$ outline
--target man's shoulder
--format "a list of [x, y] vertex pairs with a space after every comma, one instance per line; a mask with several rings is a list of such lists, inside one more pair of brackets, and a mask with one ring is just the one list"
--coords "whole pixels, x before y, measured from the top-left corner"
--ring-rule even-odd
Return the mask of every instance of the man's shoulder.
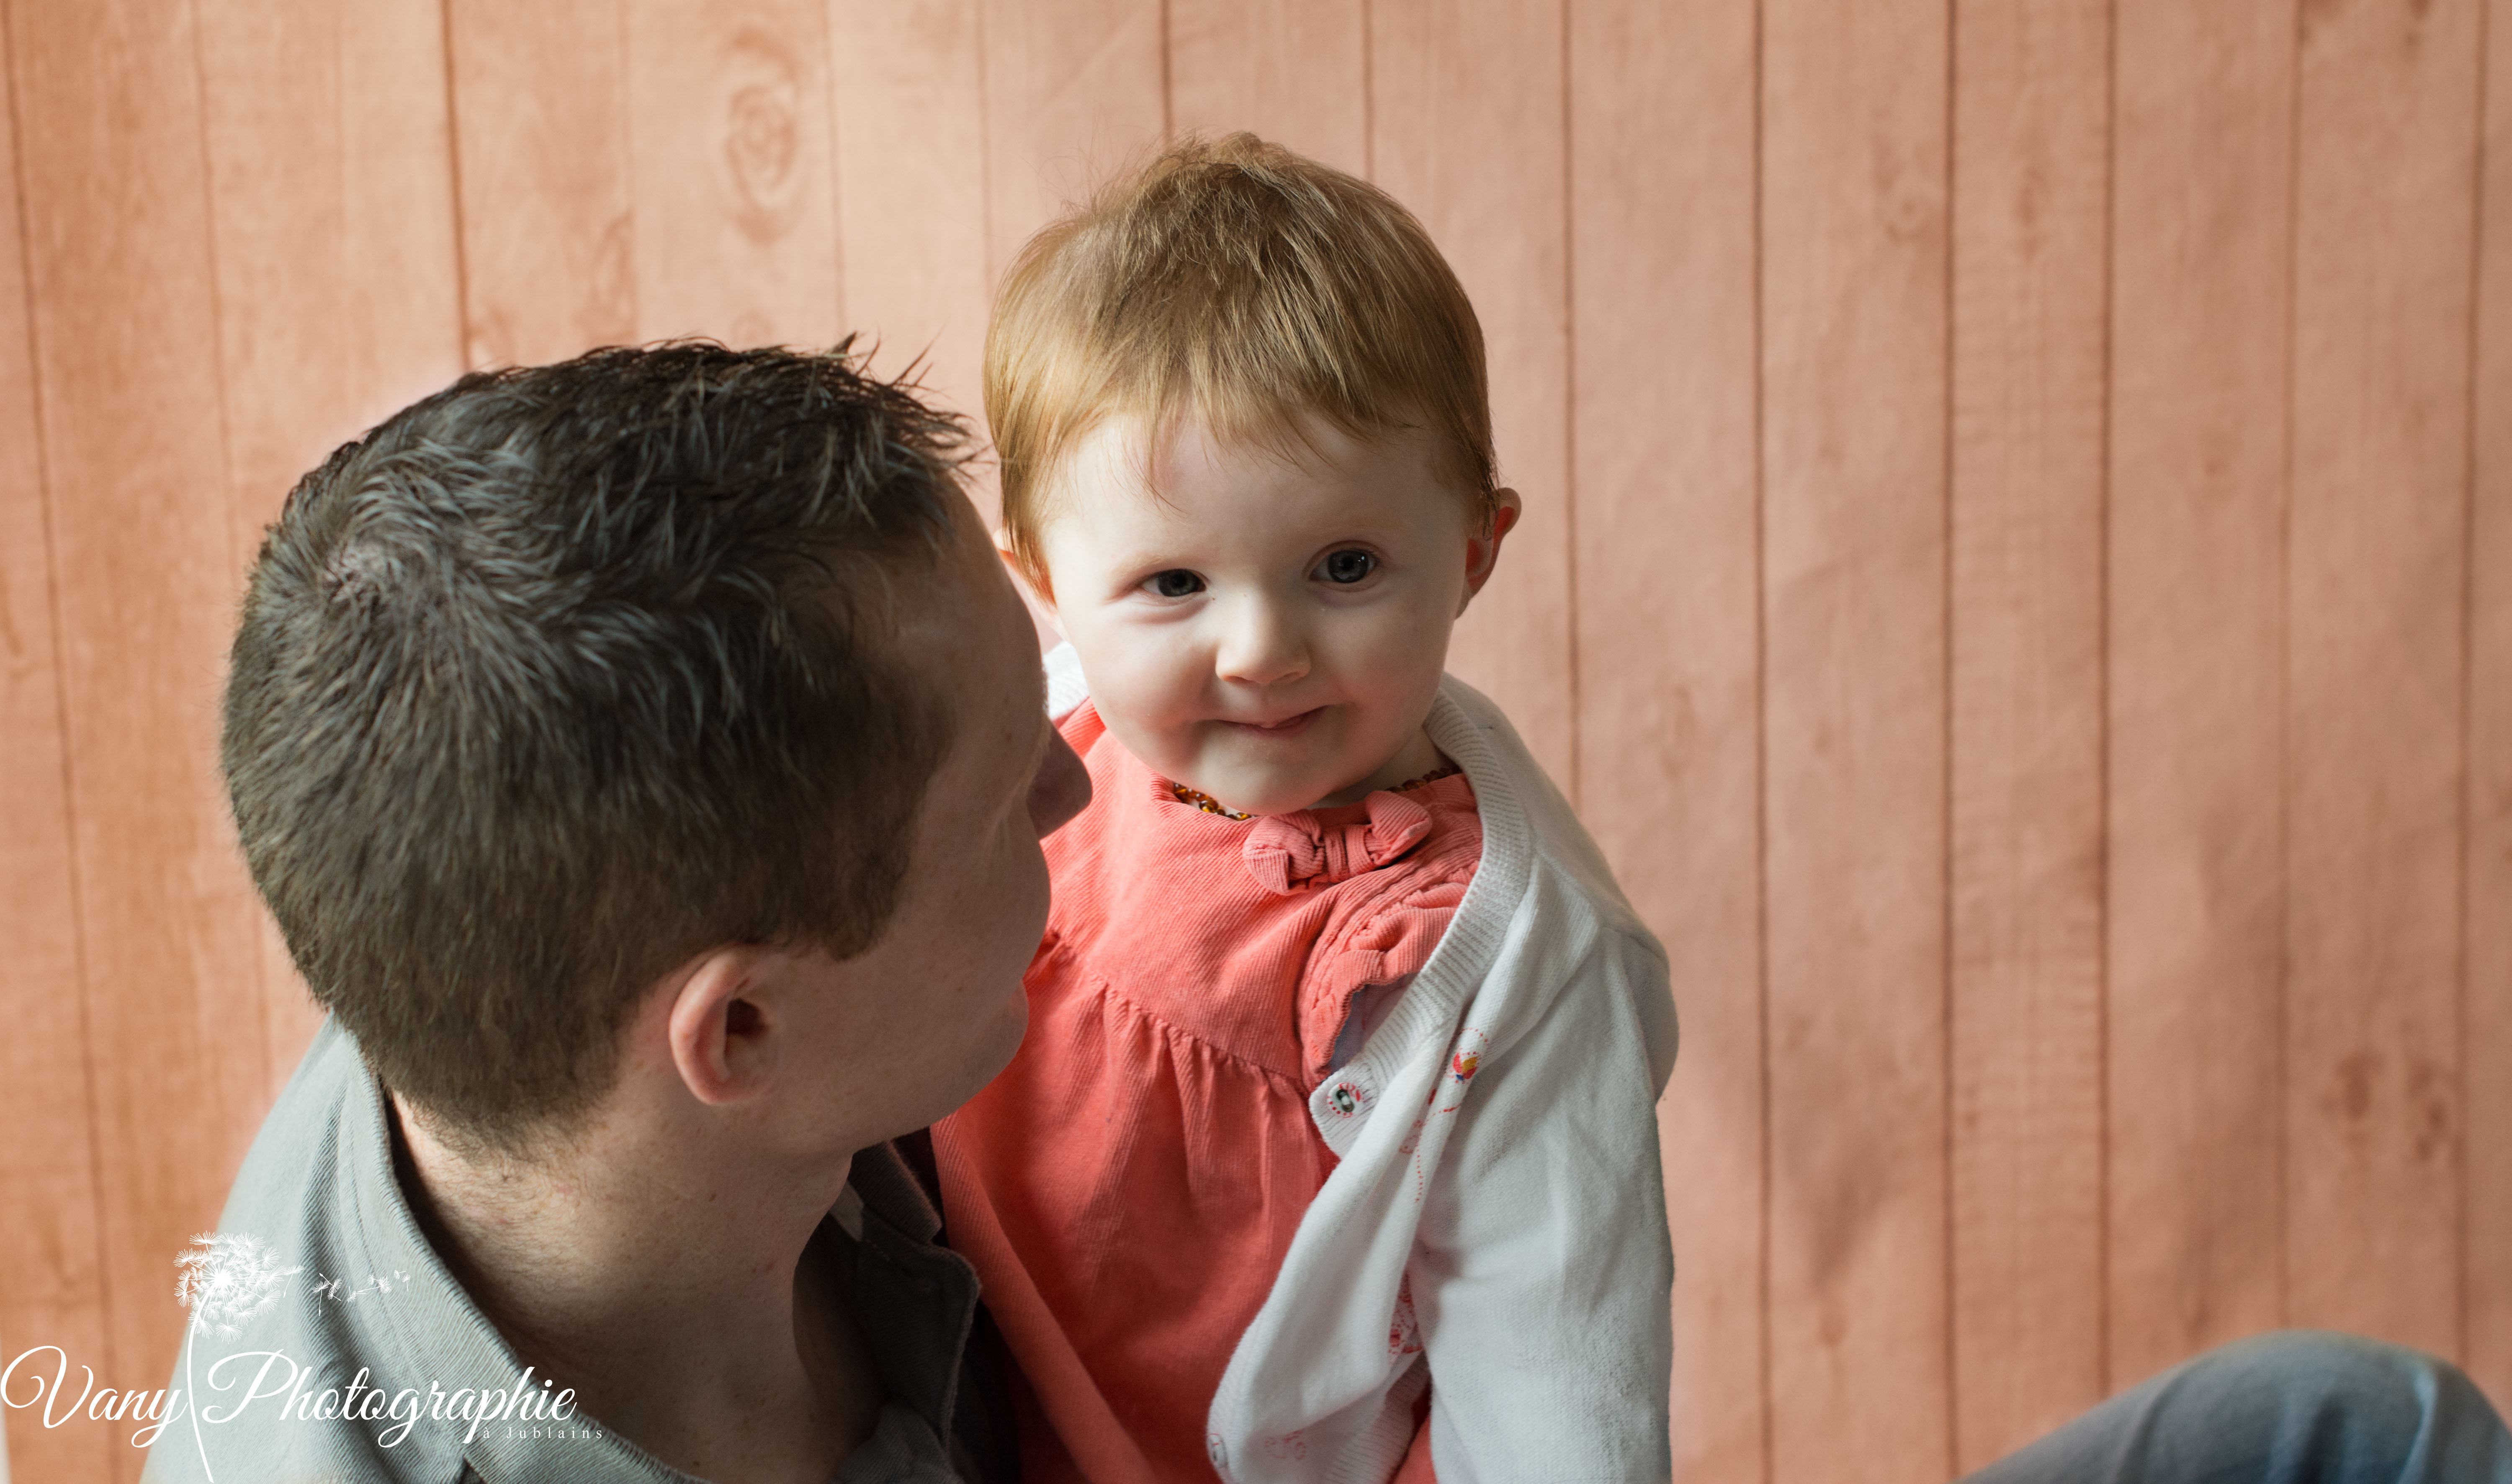
[[[424, 1418], [434, 1384], [449, 1389], [462, 1383], [435, 1376], [443, 1355], [476, 1352], [485, 1323], [417, 1233], [392, 1177], [389, 1128], [378, 1092], [353, 1039], [327, 1020], [266, 1118], [232, 1187], [216, 1234], [196, 1238], [184, 1258], [190, 1313], [171, 1384], [183, 1400], [151, 1450], [146, 1479], [338, 1477], [451, 1484], [464, 1476], [462, 1428]], [[450, 1330], [460, 1339], [451, 1347], [432, 1341]]]
[[292, 1221], [314, 1191], [332, 1186], [338, 1178], [338, 1142], [343, 1121], [367, 1073], [355, 1041], [327, 1017], [266, 1116], [246, 1156], [221, 1216], [221, 1228], [240, 1222]]

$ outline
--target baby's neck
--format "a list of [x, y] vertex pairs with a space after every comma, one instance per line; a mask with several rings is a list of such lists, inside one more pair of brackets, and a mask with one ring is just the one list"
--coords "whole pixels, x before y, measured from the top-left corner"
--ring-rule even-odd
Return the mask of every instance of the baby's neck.
[[1405, 783], [1436, 770], [1445, 762], [1425, 728], [1416, 728], [1404, 745], [1392, 757], [1360, 781], [1317, 801], [1312, 807], [1330, 807], [1359, 802], [1371, 792]]

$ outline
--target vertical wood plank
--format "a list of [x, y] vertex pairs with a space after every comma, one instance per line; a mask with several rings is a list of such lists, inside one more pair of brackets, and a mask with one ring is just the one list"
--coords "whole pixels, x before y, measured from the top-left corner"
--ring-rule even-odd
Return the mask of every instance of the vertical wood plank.
[[[258, 1004], [258, 908], [235, 848], [216, 769], [216, 697], [232, 617], [234, 540], [228, 511], [196, 38], [189, 8], [174, 0], [105, 0], [76, 7], [14, 6], [10, 12], [46, 476], [55, 558], [83, 959], [92, 984], [86, 1050], [94, 1082], [109, 1321], [100, 1376], [141, 1378], [169, 1373], [181, 1328], [171, 1265], [189, 1234], [211, 1227], [269, 1092]], [[139, 1455], [124, 1448], [115, 1472], [135, 1477]]]
[[2123, 1386], [2209, 1346], [2277, 1324], [2282, 1312], [2282, 1079], [2284, 572], [2294, 0], [2191, 6], [2173, 0], [2118, 0], [2116, 7], [2108, 602], [2109, 736], [2107, 904], [2110, 1384]]
[[[930, 402], [962, 414], [983, 437], [982, 358], [992, 294], [982, 0], [830, 0], [829, 20], [837, 124], [838, 185], [846, 332], [865, 335], [877, 371], [892, 376], [911, 372]], [[990, 529], [1001, 526], [996, 464], [982, 453], [963, 467], [963, 487]], [[1060, 630], [1021, 584], [1044, 649], [1061, 641]]]
[[828, 343], [841, 334], [841, 292], [830, 116], [827, 18], [822, 0], [634, 0], [627, 6], [627, 90], [638, 339], [702, 334], [735, 345]]
[[2467, 1198], [2465, 1366], [2500, 1410], [2512, 1410], [2512, 0], [2492, 0], [2486, 19], [2486, 114], [2480, 199], [2469, 657], [2467, 918], [2466, 1049], [2461, 1077], [2468, 1105], [2463, 1186]]
[[1676, 1476], [1695, 1484], [1757, 1484], [1766, 1478], [1764, 1380], [1761, 878], [1755, 289], [1755, 8], [1750, 0], [1619, 0], [1574, 7], [1570, 34], [1572, 452], [1578, 472], [1579, 772], [1604, 803], [1588, 820], [1629, 897], [1668, 948], [1685, 1043], [1660, 1113], [1676, 1265], [1673, 1419]]
[[[829, 14], [837, 134], [837, 169], [845, 329], [879, 340], [882, 367], [893, 373], [922, 359], [925, 383], [939, 402], [980, 420], [982, 348], [991, 295], [980, 0], [831, 0]], [[997, 518], [990, 492], [979, 501], [991, 527]]]
[[372, 0], [350, 13], [321, 0], [193, 0], [200, 17], [204, 117], [217, 252], [216, 280], [240, 559], [250, 559], [294, 482], [338, 444], [460, 372], [460, 308], [442, 0]]
[[[238, 583], [290, 488], [334, 447], [459, 372], [462, 341], [440, 0], [391, 0], [346, 11], [319, 0], [196, 0], [212, 212], [231, 529], [231, 580]], [[320, 1018], [266, 914], [262, 915], [263, 1022], [273, 1096], [291, 1073]]]
[[1945, 1220], [1946, 203], [1947, 12], [1918, 0], [1772, 0], [1763, 11], [1764, 552], [1772, 1407], [1775, 1480], [1942, 1480], [1950, 1470]]
[[996, 280], [1035, 231], [1087, 197], [1100, 182], [1149, 155], [1167, 131], [1162, 0], [981, 0], [990, 241], [989, 284]]
[[1978, 1468], [2065, 1421], [2104, 1395], [2102, 1291], [2101, 640], [2108, 126], [2108, 0], [1961, 0], [1955, 9], [1952, 293], [1950, 949], [1952, 1347], [1956, 1466]]
[[2365, 0], [2304, 6], [2297, 83], [2293, 485], [2288, 593], [2289, 880], [2287, 1131], [2289, 1319], [2453, 1353], [2459, 1343], [2459, 992], [2468, 368], [2478, 63], [2475, 0]]
[[[39, 444], [38, 405], [18, 184], [21, 166], [9, 100], [11, 38], [0, 33], [0, 926], [12, 953], [0, 985], [0, 1192], [10, 1216], [0, 1223], [0, 1366], [36, 1346], [59, 1346], [78, 1365], [98, 1363], [106, 1352], [106, 1282], [99, 1242], [100, 1209], [85, 1025], [89, 993], [79, 957], [72, 824], [66, 780], [55, 590]], [[111, 1476], [120, 1440], [101, 1427], [21, 1425], [1, 1443], [0, 1478], [101, 1480]], [[27, 1364], [50, 1380], [55, 1356], [39, 1355]]]
[[[1148, 159], [1168, 133], [1164, 0], [980, 0], [980, 42], [987, 195], [987, 292], [1037, 230], [1084, 200], [1106, 179]], [[999, 504], [989, 467], [981, 470], [973, 495], [991, 520]], [[1053, 621], [1036, 602], [1029, 603], [1043, 646], [1058, 641]]]
[[1563, 0], [1502, 0], [1462, 9], [1426, 0], [1373, 0], [1369, 12], [1375, 180], [1419, 216], [1455, 270], [1477, 310], [1486, 343], [1495, 436], [1502, 479], [1524, 496], [1525, 514], [1510, 537], [1497, 572], [1456, 629], [1449, 668], [1497, 700], [1550, 775], [1577, 799], [1570, 556], [1575, 497], [1568, 462], [1568, 332]]
[[628, 125], [625, 0], [549, 0], [526, 6], [492, 0], [447, 0], [465, 293], [466, 360], [473, 366], [541, 363], [635, 338], [639, 322]]
[[1368, 60], [1364, 0], [1169, 0], [1172, 127], [1213, 135], [1246, 129], [1356, 176], [1370, 176]]

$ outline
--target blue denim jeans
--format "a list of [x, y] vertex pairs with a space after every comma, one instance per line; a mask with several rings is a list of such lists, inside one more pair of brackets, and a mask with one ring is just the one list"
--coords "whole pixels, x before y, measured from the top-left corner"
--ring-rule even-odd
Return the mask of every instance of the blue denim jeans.
[[2512, 1484], [2512, 1436], [2482, 1393], [2453, 1366], [2415, 1351], [2338, 1334], [2296, 1331], [2263, 1336], [2212, 1350], [2111, 1399], [2031, 1445], [1969, 1476], [1966, 1484]]

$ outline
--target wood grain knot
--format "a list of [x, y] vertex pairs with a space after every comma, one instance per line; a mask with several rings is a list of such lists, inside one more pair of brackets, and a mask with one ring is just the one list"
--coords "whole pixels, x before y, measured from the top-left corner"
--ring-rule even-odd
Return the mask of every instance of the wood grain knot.
[[798, 222], [803, 205], [802, 173], [797, 167], [802, 151], [802, 68], [790, 52], [774, 39], [756, 32], [740, 35], [727, 50], [724, 72], [725, 112], [722, 157], [733, 201], [733, 217], [744, 234], [763, 245], [786, 234]]

